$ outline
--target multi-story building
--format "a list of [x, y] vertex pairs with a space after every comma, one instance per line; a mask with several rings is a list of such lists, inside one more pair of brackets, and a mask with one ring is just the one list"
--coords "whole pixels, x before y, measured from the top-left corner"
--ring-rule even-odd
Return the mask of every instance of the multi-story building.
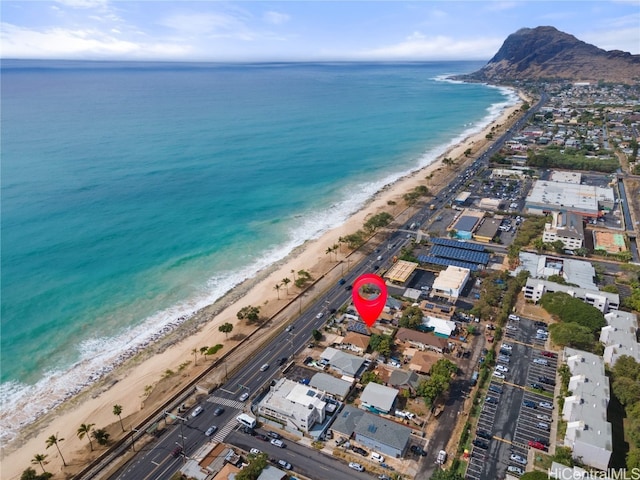
[[621, 356], [628, 355], [640, 363], [640, 343], [637, 342], [637, 336], [638, 324], [636, 315], [632, 313], [620, 311], [606, 313], [604, 317], [608, 324], [601, 329], [600, 341], [605, 347], [603, 357], [606, 364], [613, 366]]
[[527, 299], [537, 303], [544, 293], [563, 292], [586, 303], [595, 307], [603, 313], [618, 310], [620, 301], [618, 294], [596, 290], [586, 289], [573, 286], [560, 284], [541, 279], [529, 278], [524, 288], [524, 297]]
[[552, 217], [552, 222], [545, 224], [542, 239], [545, 243], [552, 243], [559, 240], [563, 243], [565, 249], [570, 250], [575, 250], [583, 247], [584, 243], [584, 230], [583, 221], [580, 216], [570, 213], [565, 214], [560, 212], [553, 212]]

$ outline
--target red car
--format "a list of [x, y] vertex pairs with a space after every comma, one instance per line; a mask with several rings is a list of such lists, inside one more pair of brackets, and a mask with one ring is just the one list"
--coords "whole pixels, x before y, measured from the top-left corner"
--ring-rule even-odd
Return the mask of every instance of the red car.
[[541, 450], [545, 450], [546, 448], [542, 443], [535, 441], [529, 441], [528, 443], [529, 447], [532, 447]]
[[544, 351], [540, 353], [542, 354], [540, 355], [551, 358], [555, 358], [556, 356], [556, 354], [552, 352], [548, 351]]

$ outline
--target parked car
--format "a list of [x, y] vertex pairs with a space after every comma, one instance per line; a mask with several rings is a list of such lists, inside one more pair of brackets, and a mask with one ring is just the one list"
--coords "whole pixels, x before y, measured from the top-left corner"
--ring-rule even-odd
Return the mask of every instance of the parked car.
[[282, 440], [276, 439], [271, 439], [270, 443], [275, 446], [280, 448], [284, 448], [285, 446], [284, 442]]
[[552, 403], [544, 401], [543, 402], [539, 402], [539, 406], [542, 408], [548, 409], [552, 410], [554, 408]]
[[552, 352], [548, 351], [543, 351], [542, 350], [541, 355], [550, 358], [556, 358], [556, 354]]
[[267, 431], [267, 436], [274, 439], [281, 439], [281, 435], [276, 432], [272, 431]]
[[437, 455], [436, 462], [437, 463], [441, 465], [442, 465], [446, 462], [447, 458], [447, 454], [445, 450], [440, 450]]
[[537, 329], [536, 333], [539, 334], [548, 334], [548, 331], [545, 329]]
[[536, 438], [532, 440], [539, 443], [547, 447], [549, 446], [549, 441], [545, 438]]
[[199, 406], [196, 407], [191, 414], [192, 417], [196, 417], [197, 416], [203, 412], [203, 407], [199, 405]]
[[504, 379], [506, 378], [504, 374], [497, 370], [493, 372], [493, 376], [500, 379]]
[[491, 384], [488, 388], [488, 390], [494, 393], [496, 393], [501, 394], [503, 390], [502, 389], [501, 387]]
[[511, 473], [518, 475], [524, 475], [525, 471], [521, 468], [516, 466], [508, 466], [507, 470], [510, 474]]
[[349, 464], [349, 468], [351, 468], [357, 471], [362, 472], [365, 470], [363, 466], [358, 463], [354, 462], [350, 462]]
[[487, 449], [489, 448], [489, 444], [486, 440], [482, 440], [482, 439], [477, 438], [472, 441], [472, 443], [473, 445], [479, 448], [483, 449]]
[[267, 436], [260, 434], [256, 434], [255, 437], [256, 438], [263, 441], [268, 441], [270, 440]]
[[530, 383], [530, 387], [537, 390], [541, 390], [544, 391], [545, 389], [542, 385], [534, 382], [535, 383]]
[[417, 455], [426, 456], [427, 454], [427, 452], [421, 447], [417, 445], [412, 445], [410, 449], [413, 453]]
[[538, 408], [537, 407], [536, 403], [532, 401], [528, 400], [524, 400], [523, 402], [523, 406], [534, 409]]
[[292, 468], [291, 464], [284, 460], [278, 460], [277, 464], [286, 470], [291, 470]]
[[494, 397], [488, 396], [487, 395], [485, 402], [491, 404], [496, 404], [498, 403], [498, 399]]
[[544, 365], [544, 366], [548, 365], [548, 361], [546, 359], [540, 358], [535, 358], [533, 361], [533, 363], [540, 365]]
[[370, 458], [373, 460], [379, 462], [377, 463], [382, 463], [384, 462], [384, 458], [383, 456], [376, 452], [372, 452]]
[[538, 376], [538, 381], [542, 383], [549, 384], [547, 385], [555, 386], [555, 380], [549, 377], [544, 376], [540, 376], [539, 378]]
[[259, 449], [255, 448], [251, 448], [250, 453], [250, 454], [257, 455], [261, 454], [262, 453]]
[[353, 446], [351, 448], [354, 452], [359, 454], [363, 456], [368, 456], [368, 452], [362, 448], [361, 447]]
[[499, 362], [508, 363], [506, 364], [510, 363], [510, 359], [509, 356], [500, 354], [497, 358], [497, 361]]
[[519, 316], [514, 314], [510, 314], [508, 317], [509, 320], [518, 321], [520, 320], [520, 318]]
[[485, 430], [479, 429], [476, 431], [476, 435], [479, 437], [484, 438], [489, 440], [492, 439], [493, 435], [489, 432]]
[[499, 354], [507, 356], [510, 356], [512, 354], [511, 350], [505, 349], [506, 348], [502, 348], [499, 350]]
[[519, 329], [515, 326], [510, 324], [509, 323], [506, 327], [507, 330], [513, 331], [517, 331]]
[[546, 446], [539, 442], [533, 441], [533, 440], [528, 442], [528, 446], [533, 448], [541, 450], [545, 450], [546, 448]]
[[536, 417], [537, 419], [545, 422], [551, 422], [552, 420], [553, 419], [549, 416], [544, 414], [540, 414], [536, 415]]
[[501, 347], [501, 349], [505, 349], [506, 350], [511, 351], [513, 347], [509, 344], [507, 343], [503, 343]]
[[208, 428], [205, 433], [206, 436], [210, 436], [217, 431], [218, 426], [212, 426]]
[[548, 431], [550, 430], [550, 426], [549, 423], [543, 422], [538, 422], [536, 425], [537, 428], [543, 430]]
[[220, 407], [218, 407], [214, 410], [213, 415], [215, 416], [219, 416], [224, 412], [224, 408]]
[[508, 372], [508, 368], [506, 366], [500, 365], [498, 365], [495, 367], [496, 371], [500, 371], [501, 372], [506, 373]]
[[523, 457], [521, 455], [515, 454], [511, 454], [510, 456], [510, 460], [514, 462], [518, 463], [522, 465], [526, 465], [527, 464], [527, 460]]

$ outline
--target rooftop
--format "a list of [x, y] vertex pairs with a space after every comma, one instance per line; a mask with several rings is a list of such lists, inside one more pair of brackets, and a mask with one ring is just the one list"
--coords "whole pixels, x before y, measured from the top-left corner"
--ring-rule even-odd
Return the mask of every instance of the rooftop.
[[400, 450], [404, 449], [410, 437], [411, 429], [387, 419], [376, 415], [365, 413], [355, 426], [354, 433], [370, 438], [378, 442]]
[[347, 395], [351, 387], [351, 383], [328, 374], [321, 372], [314, 374], [310, 380], [310, 386], [336, 396], [343, 398]]
[[372, 382], [370, 382], [365, 387], [360, 397], [362, 403], [376, 408], [385, 412], [387, 412], [391, 410], [398, 394], [399, 393], [397, 389], [389, 387]]

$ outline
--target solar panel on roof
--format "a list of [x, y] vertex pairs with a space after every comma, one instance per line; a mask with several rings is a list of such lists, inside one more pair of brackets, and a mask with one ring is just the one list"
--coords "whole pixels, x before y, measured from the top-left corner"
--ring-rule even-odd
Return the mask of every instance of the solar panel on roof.
[[480, 264], [487, 264], [490, 257], [488, 253], [470, 250], [459, 249], [441, 245], [434, 245], [431, 249], [430, 254], [433, 256], [448, 258]]
[[458, 241], [446, 238], [441, 238], [437, 237], [430, 240], [435, 245], [442, 245], [466, 250], [485, 251], [485, 247], [482, 245], [462, 241]]
[[435, 265], [449, 266], [450, 265], [468, 269], [472, 271], [477, 271], [478, 269], [477, 264], [470, 263], [456, 260], [431, 256], [424, 255], [420, 255], [418, 258], [419, 262], [423, 263], [427, 263]]

